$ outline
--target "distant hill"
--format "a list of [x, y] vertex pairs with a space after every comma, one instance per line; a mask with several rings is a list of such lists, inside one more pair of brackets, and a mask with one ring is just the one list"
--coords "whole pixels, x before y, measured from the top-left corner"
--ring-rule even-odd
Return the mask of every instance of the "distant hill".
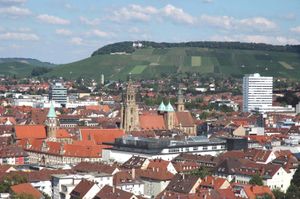
[[[33, 70], [33, 69], [38, 70], [40, 70], [40, 68], [51, 68], [57, 66], [55, 65], [47, 62], [43, 62], [36, 59], [26, 58], [0, 58], [0, 75], [15, 75], [18, 77], [25, 77], [30, 76]], [[41, 69], [44, 70], [46, 69]], [[45, 70], [48, 71], [50, 70]]]
[[162, 43], [148, 42], [142, 41], [143, 47], [138, 49], [132, 48], [132, 42], [122, 42], [105, 46], [94, 52], [91, 57], [72, 63], [57, 66], [50, 72], [45, 75], [49, 76], [64, 77], [74, 79], [81, 77], [87, 77], [99, 79], [102, 73], [104, 74], [106, 79], [125, 79], [129, 72], [138, 78], [149, 78], [160, 77], [164, 75], [189, 72], [192, 73], [207, 74], [216, 73], [230, 75], [241, 76], [245, 74], [258, 72], [264, 75], [268, 75], [298, 79], [300, 78], [300, 46], [277, 46], [265, 44], [259, 44], [232, 42], [198, 42], [176, 43]]

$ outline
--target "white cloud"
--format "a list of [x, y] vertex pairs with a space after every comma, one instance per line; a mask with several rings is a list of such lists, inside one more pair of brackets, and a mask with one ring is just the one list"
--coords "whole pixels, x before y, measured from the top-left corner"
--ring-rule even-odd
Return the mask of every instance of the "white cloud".
[[278, 27], [277, 26], [274, 22], [263, 17], [255, 17], [251, 18], [237, 19], [233, 17], [227, 16], [220, 16], [202, 15], [200, 18], [200, 22], [205, 24], [208, 25], [225, 29], [235, 29], [242, 30], [240, 29], [263, 31], [273, 30]]
[[101, 37], [105, 37], [109, 36], [109, 33], [107, 32], [102, 31], [97, 29], [94, 30], [93, 29], [91, 33], [96, 36]]
[[83, 45], [83, 39], [79, 37], [73, 37], [72, 39], [71, 37], [70, 43], [76, 45]]
[[202, 0], [203, 3], [213, 3], [213, 0]]
[[25, 8], [18, 7], [14, 6], [9, 6], [11, 7], [6, 7], [0, 8], [0, 14], [6, 15], [17, 16], [23, 16], [30, 15], [31, 13], [31, 11], [29, 9]]
[[296, 33], [300, 33], [300, 26], [296, 26], [298, 27], [294, 27], [290, 29], [291, 31]]
[[139, 33], [142, 31], [137, 27], [131, 27], [128, 31], [128, 32], [133, 33]]
[[14, 5], [23, 4], [28, 0], [0, 0], [0, 5]]
[[237, 21], [237, 24], [239, 24], [243, 26], [248, 26], [250, 28], [255, 28], [263, 30], [271, 30], [276, 28], [277, 26], [274, 22], [265, 18], [261, 17], [252, 17], [254, 18], [250, 18], [242, 19]]
[[202, 15], [200, 18], [201, 22], [213, 26], [221, 28], [229, 29], [233, 27], [233, 23], [234, 19], [233, 17], [225, 16], [214, 16], [206, 15]]
[[276, 39], [276, 41], [280, 44], [295, 44], [299, 45], [300, 43], [300, 41], [294, 38], [290, 38], [282, 36], [278, 36], [274, 38]]
[[196, 22], [196, 18], [187, 13], [181, 8], [176, 7], [170, 4], [169, 4], [162, 8], [158, 8], [151, 6], [144, 6], [133, 4], [126, 7], [123, 7], [113, 12], [111, 19], [115, 21], [127, 21], [125, 20], [141, 21], [145, 22], [154, 19], [158, 19], [162, 17], [170, 19], [175, 22], [178, 23], [194, 24]]
[[11, 32], [8, 32], [0, 34], [0, 40], [13, 40], [30, 41], [35, 41], [39, 40], [39, 38], [36, 34], [30, 33]]
[[210, 38], [210, 40], [217, 41], [236, 41], [252, 43], [262, 43], [278, 45], [295, 44], [299, 44], [300, 42], [300, 41], [294, 38], [290, 38], [282, 36], [274, 36], [256, 35], [250, 35], [241, 34], [237, 35], [229, 35], [231, 36], [225, 35], [215, 35]]
[[53, 16], [47, 14], [43, 14], [36, 17], [38, 18], [38, 19], [43, 22], [51, 24], [64, 25], [70, 24], [70, 21], [59, 17]]
[[176, 22], [182, 23], [193, 24], [197, 21], [196, 20], [194, 17], [187, 13], [182, 10], [184, 9], [178, 8], [170, 4], [168, 4], [162, 9], [163, 15], [169, 17]]
[[72, 5], [68, 3], [67, 3], [63, 6], [68, 9], [72, 9]]
[[154, 7], [150, 6], [142, 6], [134, 4], [127, 6], [113, 12], [113, 15], [111, 19], [117, 21], [132, 20], [145, 21], [149, 21], [151, 17], [151, 15], [155, 14], [159, 11]]
[[66, 29], [56, 29], [55, 33], [56, 31], [56, 34], [67, 36], [72, 35], [72, 32], [70, 30]]
[[82, 23], [88, 25], [94, 26], [99, 24], [101, 20], [97, 18], [93, 19], [90, 19], [92, 20], [85, 18], [87, 17], [80, 16], [80, 18], [79, 18]]

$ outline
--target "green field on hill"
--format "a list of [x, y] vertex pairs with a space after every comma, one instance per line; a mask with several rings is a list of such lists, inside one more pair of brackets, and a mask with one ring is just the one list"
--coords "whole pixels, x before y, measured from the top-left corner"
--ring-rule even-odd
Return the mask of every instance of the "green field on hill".
[[263, 75], [268, 75], [295, 78], [300, 78], [300, 57], [299, 53], [256, 50], [224, 49], [214, 49], [189, 47], [157, 48], [150, 48], [138, 49], [131, 54], [119, 55], [97, 55], [75, 62], [58, 66], [54, 70], [47, 74], [47, 76], [60, 76], [73, 79], [80, 77], [91, 77], [99, 80], [102, 73], [105, 75], [106, 79], [125, 79], [130, 72], [137, 78], [148, 78], [159, 77], [163, 74], [172, 74], [180, 72], [193, 72], [202, 74], [219, 73], [227, 75], [243, 75], [249, 73], [260, 73]]

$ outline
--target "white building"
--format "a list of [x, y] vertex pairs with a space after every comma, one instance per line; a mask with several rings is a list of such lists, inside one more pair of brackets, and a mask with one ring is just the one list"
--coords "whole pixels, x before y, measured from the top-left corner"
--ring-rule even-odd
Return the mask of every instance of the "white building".
[[300, 101], [296, 106], [296, 114], [299, 114], [300, 112]]
[[254, 110], [257, 109], [261, 110], [262, 112], [270, 107], [272, 107], [272, 103], [273, 81], [273, 77], [268, 77], [260, 76], [260, 74], [256, 73], [254, 74], [247, 75], [243, 77], [243, 112], [249, 112]]
[[49, 91], [49, 100], [55, 101], [56, 102], [62, 105], [65, 105], [67, 102], [67, 88], [63, 86], [63, 84], [59, 82], [58, 82], [51, 86], [51, 87]]
[[115, 161], [120, 163], [124, 163], [128, 160], [134, 155], [151, 159], [160, 159], [170, 161], [181, 153], [187, 153], [205, 155], [211, 155], [215, 156], [225, 151], [226, 151], [226, 141], [218, 139], [210, 140], [206, 138], [200, 136], [196, 136], [190, 137], [185, 140], [181, 141], [174, 140], [149, 138], [143, 138], [133, 137], [127, 136], [129, 137], [117, 138], [114, 143], [105, 143], [114, 147], [108, 148], [102, 150], [102, 159], [105, 161]]
[[75, 174], [71, 175], [63, 174], [57, 174], [52, 176], [52, 185], [53, 191], [52, 198], [59, 199], [68, 199], [70, 198], [70, 194], [75, 187], [79, 184], [82, 179], [84, 179], [95, 182], [100, 189], [104, 187], [106, 185], [112, 186], [113, 184], [113, 177], [111, 174], [103, 173], [97, 173], [93, 174], [92, 173], [88, 174]]

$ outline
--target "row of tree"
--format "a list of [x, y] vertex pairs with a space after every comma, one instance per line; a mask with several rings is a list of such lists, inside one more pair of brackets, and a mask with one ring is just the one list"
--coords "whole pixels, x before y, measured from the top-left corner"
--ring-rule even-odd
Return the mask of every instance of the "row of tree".
[[[254, 43], [232, 42], [227, 42], [207, 41], [185, 42], [175, 43], [161, 42], [161, 43], [149, 41], [141, 41], [143, 47], [161, 48], [184, 47], [195, 47], [208, 48], [227, 49], [231, 49], [254, 50], [265, 50], [269, 51], [292, 52], [300, 52], [300, 45], [275, 45], [260, 43]], [[100, 48], [91, 54], [93, 56], [103, 54], [108, 54], [118, 52], [122, 52], [131, 53], [135, 51], [135, 49], [132, 44], [134, 43], [130, 41], [121, 42], [110, 44]]]

